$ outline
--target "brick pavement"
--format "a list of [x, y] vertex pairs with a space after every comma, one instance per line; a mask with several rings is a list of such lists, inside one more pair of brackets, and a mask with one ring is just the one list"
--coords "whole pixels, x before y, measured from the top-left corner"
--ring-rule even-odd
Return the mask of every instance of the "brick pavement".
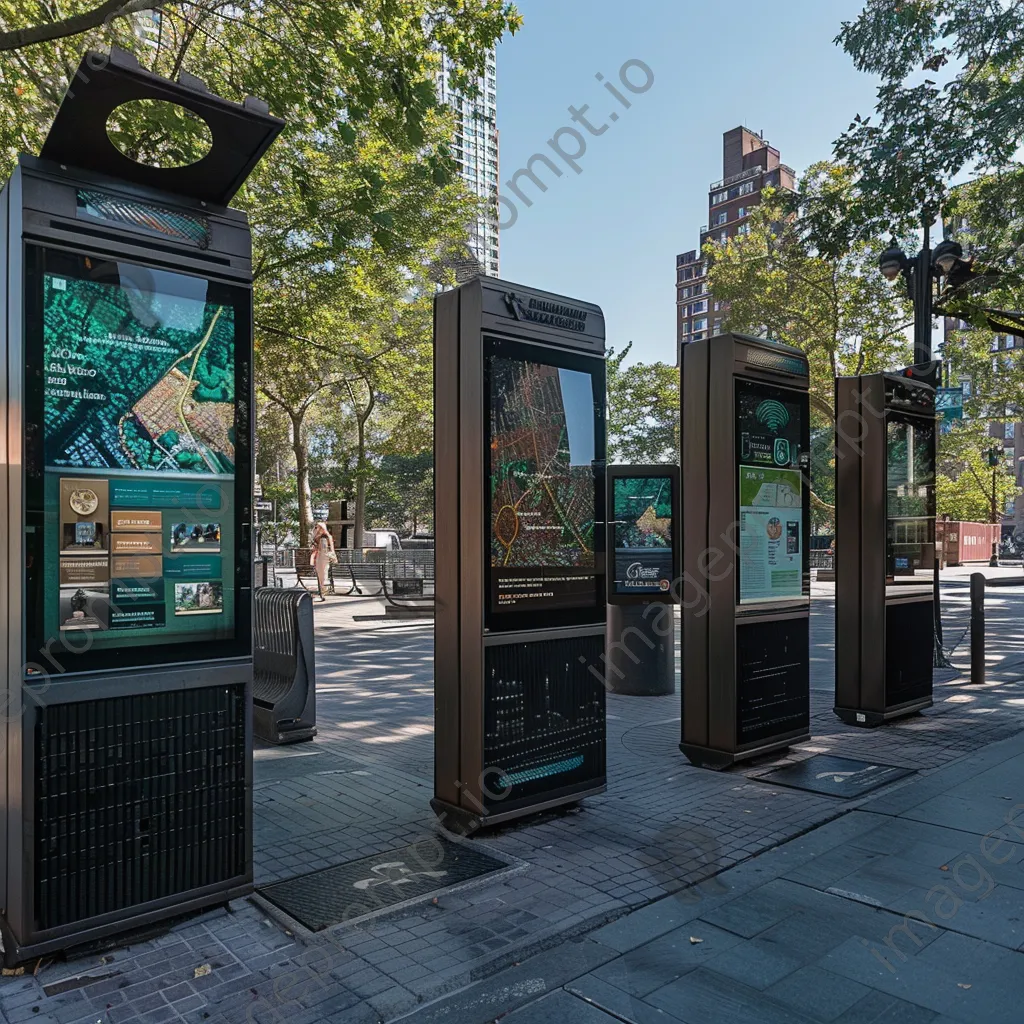
[[[4, 978], [0, 984], [0, 1016], [9, 1021], [289, 1021], [387, 1022], [542, 950], [554, 950], [606, 922], [712, 876], [858, 807], [858, 803], [771, 786], [755, 778], [782, 758], [720, 774], [691, 768], [678, 751], [679, 698], [608, 697], [608, 793], [586, 800], [582, 809], [543, 815], [472, 840], [523, 868], [377, 918], [310, 936], [277, 920], [264, 905], [245, 899], [109, 951], [44, 964], [35, 977]], [[432, 647], [430, 624], [353, 623], [352, 615], [377, 607], [374, 601], [336, 599], [318, 607], [318, 739], [310, 745], [257, 750], [255, 762], [255, 856], [257, 885], [412, 843], [437, 827], [427, 802], [432, 792]], [[1001, 638], [992, 660], [992, 684], [975, 693], [950, 671], [937, 675], [936, 706], [924, 715], [871, 732], [844, 726], [831, 712], [831, 587], [814, 586], [812, 740], [789, 754], [791, 759], [825, 751], [933, 771], [966, 753], [1016, 732], [1024, 692], [1013, 665], [1023, 657], [1017, 628], [1024, 595], [1015, 590], [990, 591], [989, 626]], [[963, 587], [944, 594], [948, 637], [954, 639], [966, 620]], [[962, 670], [966, 642], [953, 657]]]

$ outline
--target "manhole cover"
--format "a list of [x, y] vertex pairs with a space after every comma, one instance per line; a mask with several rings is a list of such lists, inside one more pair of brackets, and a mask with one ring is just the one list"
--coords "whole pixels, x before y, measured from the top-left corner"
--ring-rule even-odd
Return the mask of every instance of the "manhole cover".
[[757, 781], [843, 798], [853, 798], [914, 773], [911, 769], [850, 759], [829, 755], [816, 755], [801, 762], [776, 769], [755, 777]]
[[508, 864], [466, 843], [455, 843], [438, 836], [412, 845], [321, 870], [256, 889], [259, 894], [311, 930], [318, 931], [336, 924], [353, 921], [400, 903], [424, 897], [486, 874], [508, 868]]

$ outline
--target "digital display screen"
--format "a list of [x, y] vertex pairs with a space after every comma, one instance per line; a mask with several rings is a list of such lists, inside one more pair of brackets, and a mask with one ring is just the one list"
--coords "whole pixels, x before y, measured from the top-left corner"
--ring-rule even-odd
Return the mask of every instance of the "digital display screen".
[[888, 412], [886, 422], [886, 451], [887, 576], [930, 574], [934, 572], [935, 459], [936, 430], [934, 422], [896, 412]]
[[802, 468], [806, 458], [806, 399], [786, 389], [740, 380], [736, 382], [736, 433], [738, 472], [739, 569], [738, 598], [740, 605], [797, 598], [805, 595], [804, 550], [808, 525]]
[[674, 575], [673, 526], [673, 480], [670, 476], [626, 477], [617, 476], [611, 482], [611, 535], [609, 539], [613, 558], [612, 593], [621, 596], [654, 595], [668, 597]]
[[604, 458], [603, 396], [603, 361], [494, 339], [488, 343], [485, 372], [488, 480], [487, 484], [488, 588], [490, 614], [596, 609], [601, 603], [599, 583], [603, 585], [603, 531], [598, 528], [603, 508], [596, 465]]
[[114, 651], [126, 663], [140, 660], [137, 649], [191, 641], [226, 641], [236, 637], [235, 578], [239, 530], [238, 509], [247, 499], [236, 493], [236, 324], [244, 299], [237, 290], [199, 278], [145, 267], [36, 250], [33, 262], [38, 273], [35, 316], [29, 316], [29, 361], [38, 360], [39, 373], [30, 376], [26, 390], [29, 419], [41, 422], [28, 495], [30, 521], [28, 591], [40, 640], [60, 639], [83, 669], [88, 657]]

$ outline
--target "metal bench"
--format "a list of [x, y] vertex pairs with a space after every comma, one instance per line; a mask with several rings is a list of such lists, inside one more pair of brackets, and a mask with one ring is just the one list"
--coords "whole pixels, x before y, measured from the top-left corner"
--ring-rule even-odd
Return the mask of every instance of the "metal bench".
[[[315, 592], [317, 587], [317, 574], [315, 568], [306, 564], [301, 566], [297, 561], [295, 569], [298, 584], [305, 590]], [[332, 596], [335, 592], [334, 572], [335, 566], [329, 564], [325, 588]], [[307, 580], [311, 585], [307, 585]]]
[[313, 739], [316, 734], [314, 634], [312, 598], [307, 591], [296, 589], [259, 588], [254, 594], [254, 642], [253, 731], [255, 737], [273, 744], [284, 744]]
[[348, 576], [351, 581], [351, 585], [345, 596], [355, 593], [364, 594], [361, 584], [370, 583], [378, 584], [384, 590], [383, 576], [384, 566], [379, 563], [348, 562], [350, 563], [340, 563], [334, 567]]
[[[422, 593], [425, 583], [434, 583], [434, 567], [431, 563], [417, 565], [415, 574], [411, 572], [407, 575], [399, 575], [403, 571], [401, 566], [395, 565], [390, 567], [380, 566], [381, 593], [391, 607], [406, 612], [415, 611], [433, 615], [434, 595]], [[391, 573], [391, 591], [388, 590], [388, 573]]]

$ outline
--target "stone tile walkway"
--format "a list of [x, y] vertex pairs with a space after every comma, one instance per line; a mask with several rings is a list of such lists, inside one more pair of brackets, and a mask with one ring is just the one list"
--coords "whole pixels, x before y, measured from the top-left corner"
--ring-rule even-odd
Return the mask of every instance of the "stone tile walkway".
[[[582, 936], [643, 906], [645, 913], [694, 891], [717, 893], [721, 872], [746, 872], [769, 850], [831, 821], [856, 822], [865, 804], [774, 787], [756, 778], [782, 758], [720, 774], [691, 768], [679, 752], [679, 698], [612, 697], [608, 698], [608, 791], [572, 811], [543, 815], [472, 840], [522, 868], [366, 922], [308, 936], [254, 900], [244, 900], [110, 950], [41, 964], [38, 974], [0, 980], [0, 1017], [9, 1021], [289, 1021], [388, 1022], [510, 967], [543, 950], [545, 962], [574, 964], [573, 955], [615, 957], [616, 951]], [[437, 826], [427, 804], [432, 792], [432, 633], [430, 623], [355, 622], [352, 616], [373, 611], [378, 602], [342, 597], [317, 606], [319, 736], [313, 744], [257, 750], [255, 758], [255, 857], [257, 885], [398, 847], [432, 835]], [[989, 626], [994, 637], [991, 684], [975, 692], [952, 670], [937, 675], [936, 706], [925, 714], [872, 732], [844, 726], [831, 712], [831, 587], [815, 585], [813, 614], [812, 741], [790, 752], [789, 759], [825, 752], [913, 767], [925, 777], [962, 756], [1020, 731], [1022, 635], [1019, 627], [1024, 595], [1017, 587], [990, 591]], [[966, 621], [965, 588], [949, 587], [943, 595], [947, 637], [955, 639]], [[509, 983], [528, 995], [533, 981], [525, 976]], [[559, 992], [552, 1013], [577, 995]], [[966, 640], [955, 651], [954, 662], [962, 671]]]

